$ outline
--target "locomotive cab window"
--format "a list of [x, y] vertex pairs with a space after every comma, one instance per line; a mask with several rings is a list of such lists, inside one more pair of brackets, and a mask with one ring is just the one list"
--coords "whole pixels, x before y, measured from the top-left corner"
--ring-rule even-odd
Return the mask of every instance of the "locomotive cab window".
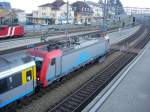
[[56, 60], [54, 57], [51, 61], [51, 65], [53, 66], [54, 64], [55, 66]]
[[30, 70], [31, 71], [27, 71], [26, 74], [26, 78], [27, 82], [32, 80], [32, 71]]

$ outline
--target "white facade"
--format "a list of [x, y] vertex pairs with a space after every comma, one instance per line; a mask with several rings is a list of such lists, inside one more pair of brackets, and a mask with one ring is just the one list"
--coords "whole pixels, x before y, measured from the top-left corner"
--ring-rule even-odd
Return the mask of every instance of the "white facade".
[[43, 7], [39, 7], [38, 12], [38, 17], [42, 17], [40, 18], [44, 17], [48, 17], [51, 18], [55, 15], [52, 15], [52, 11], [51, 7], [45, 6]]
[[19, 12], [21, 13], [17, 13], [17, 17], [19, 22], [24, 23], [26, 22], [26, 16], [25, 12]]
[[[55, 24], [66, 24], [67, 22], [67, 4], [65, 4], [61, 6], [60, 9], [55, 11], [56, 16], [55, 14], [55, 21], [56, 19]], [[73, 11], [71, 6], [69, 4], [68, 9], [68, 23], [73, 24], [74, 22], [74, 11]]]
[[96, 3], [90, 1], [88, 2], [89, 1], [85, 2], [92, 8], [93, 12], [92, 19], [93, 17], [92, 21], [93, 19], [93, 22], [97, 21], [101, 18], [103, 17], [103, 11], [102, 6]]
[[[65, 4], [59, 7], [60, 8], [55, 10], [53, 9], [49, 6], [40, 6], [37, 11], [34, 11], [33, 14], [33, 18], [37, 20], [34, 21], [37, 23], [44, 24], [48, 24], [48, 20], [47, 22], [46, 19], [51, 19], [49, 20], [53, 21], [53, 24], [63, 24], [67, 23], [67, 5], [65, 2]], [[68, 23], [72, 24], [74, 21], [74, 12], [71, 7], [71, 5], [69, 5], [68, 8]]]
[[18, 17], [18, 22], [21, 23], [25, 23], [26, 21], [26, 15], [25, 11], [24, 11], [20, 9], [13, 9], [15, 14], [16, 14], [17, 19]]
[[127, 14], [127, 15], [138, 14], [150, 14], [150, 8], [145, 8], [131, 7], [124, 7], [124, 9]]

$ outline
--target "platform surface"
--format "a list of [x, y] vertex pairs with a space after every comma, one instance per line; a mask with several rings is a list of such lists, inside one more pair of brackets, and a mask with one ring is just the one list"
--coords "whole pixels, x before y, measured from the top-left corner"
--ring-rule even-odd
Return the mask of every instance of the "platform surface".
[[135, 26], [137, 27], [133, 27], [126, 29], [122, 29], [115, 32], [109, 33], [110, 40], [110, 44], [114, 44], [130, 36], [136, 32], [140, 27], [141, 26]]
[[150, 112], [150, 43], [149, 43], [141, 56], [134, 66], [128, 71], [125, 77], [117, 87], [108, 98], [104, 102], [101, 106], [97, 111], [98, 112]]

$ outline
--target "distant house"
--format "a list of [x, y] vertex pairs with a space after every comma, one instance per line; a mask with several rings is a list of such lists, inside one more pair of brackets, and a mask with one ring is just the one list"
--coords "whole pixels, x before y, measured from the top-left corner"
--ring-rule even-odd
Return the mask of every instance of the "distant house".
[[1, 19], [7, 16], [8, 15], [10, 10], [11, 10], [11, 6], [9, 2], [0, 2], [0, 19]]
[[75, 24], [87, 24], [91, 22], [93, 11], [91, 7], [86, 3], [82, 1], [78, 1], [74, 3], [73, 2], [72, 7], [74, 11], [75, 21], [74, 19]]
[[33, 13], [29, 13], [27, 14], [26, 15], [26, 24], [33, 24]]
[[18, 20], [18, 22], [23, 23], [27, 22], [26, 21], [26, 15], [24, 10], [18, 9], [13, 9], [14, 13], [15, 13]]
[[103, 14], [103, 10], [102, 5], [91, 1], [86, 1], [86, 2], [93, 10], [92, 21], [95, 22], [100, 20], [101, 18], [102, 20]]
[[[34, 23], [45, 24], [62, 24], [67, 22], [67, 3], [62, 0], [58, 0], [54, 1], [54, 2], [41, 5], [38, 8], [38, 10], [33, 12], [33, 21]], [[69, 23], [73, 23], [74, 17], [74, 12], [72, 10], [71, 5], [68, 5], [68, 21]]]
[[10, 3], [8, 2], [0, 2], [0, 23], [4, 23], [4, 21], [8, 21], [6, 22], [11, 21], [16, 18], [16, 15], [12, 9]]

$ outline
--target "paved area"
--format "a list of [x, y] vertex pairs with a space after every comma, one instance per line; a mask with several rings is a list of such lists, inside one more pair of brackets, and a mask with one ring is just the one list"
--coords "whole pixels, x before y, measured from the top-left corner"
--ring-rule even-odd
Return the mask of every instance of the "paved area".
[[141, 26], [137, 26], [133, 28], [125, 29], [121, 30], [121, 28], [119, 31], [111, 33], [109, 33], [110, 40], [110, 44], [113, 44], [118, 42], [130, 36], [136, 32], [140, 27]]
[[126, 74], [125, 78], [121, 81], [121, 82], [114, 90], [106, 99], [107, 100], [102, 100], [104, 101], [100, 107], [96, 107], [100, 101], [100, 99], [97, 103], [93, 108], [97, 108], [95, 111], [91, 111], [94, 112], [134, 112], [150, 112], [150, 66], [149, 68], [150, 62], [150, 58], [149, 60], [150, 54], [150, 43], [149, 43], [144, 51], [131, 65], [128, 70], [128, 73], [127, 70], [122, 74]]

